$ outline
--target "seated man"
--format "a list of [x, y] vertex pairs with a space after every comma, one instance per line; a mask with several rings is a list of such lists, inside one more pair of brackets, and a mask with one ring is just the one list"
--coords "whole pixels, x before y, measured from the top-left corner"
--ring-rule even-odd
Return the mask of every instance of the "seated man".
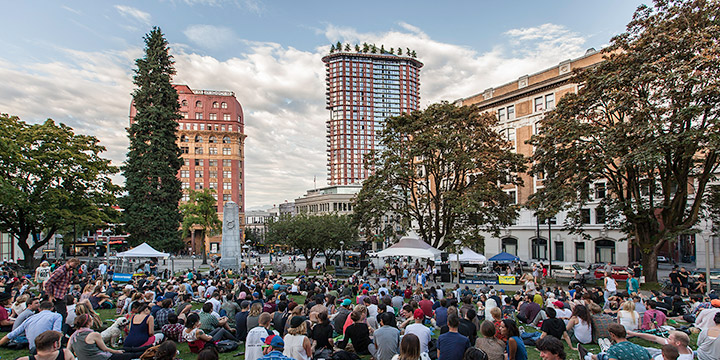
[[26, 320], [17, 328], [6, 335], [0, 340], [0, 346], [7, 344], [11, 340], [15, 339], [22, 334], [25, 333], [30, 347], [30, 353], [34, 354], [36, 350], [35, 347], [35, 338], [42, 333], [48, 330], [61, 331], [62, 327], [62, 317], [60, 314], [53, 312], [54, 306], [52, 302], [48, 301], [44, 301], [39, 304], [40, 312], [31, 316]]
[[[648, 341], [663, 345], [668, 344], [677, 348], [679, 355], [678, 360], [693, 360], [693, 352], [691, 348], [689, 348], [689, 338], [687, 334], [679, 331], [671, 331], [668, 337], [666, 338], [645, 333], [641, 333], [629, 331], [627, 336], [631, 337], [635, 336]], [[660, 349], [652, 348], [646, 348], [654, 358], [656, 360], [662, 360], [662, 355]]]
[[658, 303], [654, 301], [648, 301], [646, 305], [648, 309], [643, 315], [642, 328], [644, 330], [655, 329], [661, 326], [665, 325], [666, 319], [666, 315], [661, 311], [657, 310]]
[[651, 356], [647, 350], [639, 345], [629, 342], [626, 338], [627, 334], [624, 326], [617, 323], [610, 325], [608, 330], [610, 335], [610, 339], [614, 344], [609, 347], [606, 352], [596, 355], [588, 354], [585, 358], [591, 357], [594, 360], [650, 360]]
[[27, 356], [18, 358], [17, 360], [30, 360], [30, 358], [41, 359], [57, 359], [74, 360], [75, 358], [70, 350], [63, 347], [61, 343], [62, 337], [62, 333], [55, 331], [48, 330], [38, 335], [34, 340], [35, 347], [37, 351], [37, 356]]

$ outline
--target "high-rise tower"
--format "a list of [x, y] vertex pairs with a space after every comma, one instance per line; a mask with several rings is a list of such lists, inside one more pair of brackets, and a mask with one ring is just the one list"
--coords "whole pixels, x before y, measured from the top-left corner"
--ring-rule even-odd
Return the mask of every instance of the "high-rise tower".
[[422, 63], [413, 57], [384, 53], [380, 54], [363, 52], [337, 51], [322, 58], [326, 66], [326, 86], [327, 108], [330, 112], [330, 117], [327, 121], [327, 148], [328, 180], [330, 185], [344, 185], [357, 183], [367, 178], [372, 172], [364, 169], [363, 160], [366, 154], [380, 145], [376, 135], [382, 130], [384, 119], [419, 109], [419, 74]]

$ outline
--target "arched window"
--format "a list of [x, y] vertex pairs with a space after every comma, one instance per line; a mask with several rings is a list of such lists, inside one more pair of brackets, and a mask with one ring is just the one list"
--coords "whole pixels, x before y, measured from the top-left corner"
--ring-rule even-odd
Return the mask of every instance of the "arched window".
[[200, 101], [196, 101], [195, 106], [197, 108], [202, 108], [202, 102]]
[[517, 256], [517, 239], [513, 238], [503, 238], [501, 241], [501, 247], [502, 251]]
[[217, 143], [217, 138], [214, 136], [210, 136], [209, 139], [209, 143]]
[[189, 142], [189, 140], [188, 136], [184, 135], [181, 135], [180, 139], [182, 143], [183, 142]]
[[226, 102], [222, 102], [221, 104], [221, 108], [225, 109], [227, 108], [227, 104]]
[[595, 262], [601, 262], [615, 264], [615, 242], [609, 239], [603, 239], [595, 241]]
[[217, 103], [216, 101], [212, 103], [212, 108], [218, 108], [219, 106], [218, 101]]
[[185, 107], [189, 104], [188, 103], [186, 99], [184, 99], [181, 101], [181, 105]]
[[224, 144], [228, 144], [232, 142], [231, 141], [230, 137], [225, 136], [224, 138], [223, 136], [223, 142]]
[[545, 260], [547, 259], [547, 240], [540, 238], [532, 238], [532, 259]]
[[202, 136], [198, 135], [195, 138], [195, 142], [198, 143], [202, 143], [203, 141], [203, 140]]

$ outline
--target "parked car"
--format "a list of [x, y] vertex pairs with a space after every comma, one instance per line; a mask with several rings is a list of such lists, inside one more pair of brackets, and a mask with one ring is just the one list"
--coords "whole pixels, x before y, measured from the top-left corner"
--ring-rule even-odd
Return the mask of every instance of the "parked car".
[[669, 263], [670, 261], [671, 260], [667, 257], [662, 255], [658, 255], [657, 258], [657, 262], [660, 263]]
[[[630, 275], [631, 270], [625, 266], [611, 266], [611, 277], [617, 280], [626, 280]], [[599, 268], [595, 270], [594, 275], [596, 279], [601, 279], [605, 277], [605, 268]]]
[[553, 270], [553, 275], [558, 277], [571, 278], [575, 277], [575, 271], [582, 275], [586, 278], [590, 278], [590, 271], [577, 264], [573, 264], [564, 266], [559, 270]]

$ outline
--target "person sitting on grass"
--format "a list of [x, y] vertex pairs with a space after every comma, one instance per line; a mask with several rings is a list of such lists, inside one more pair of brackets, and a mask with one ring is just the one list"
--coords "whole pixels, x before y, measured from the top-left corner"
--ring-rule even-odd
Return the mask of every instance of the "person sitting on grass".
[[540, 357], [544, 360], [566, 360], [566, 355], [563, 343], [559, 339], [555, 337], [550, 335], [551, 336], [546, 336], [537, 341], [536, 346], [537, 349], [540, 353]]
[[[630, 337], [636, 337], [661, 345], [670, 345], [676, 347], [679, 355], [679, 360], [693, 360], [693, 352], [691, 348], [689, 348], [689, 338], [687, 334], [679, 331], [671, 331], [667, 338], [653, 335], [652, 334], [629, 331], [626, 333]], [[659, 349], [651, 348], [646, 348], [656, 360], [661, 360], [661, 355]]]
[[567, 332], [566, 325], [564, 321], [556, 318], [556, 313], [555, 309], [551, 307], [547, 307], [545, 311], [548, 319], [544, 320], [542, 324], [541, 329], [542, 333], [540, 339], [544, 338], [547, 336], [551, 336], [557, 339], [564, 339], [567, 343], [570, 348], [572, 348], [572, 344], [569, 336]]
[[75, 318], [74, 326], [77, 330], [73, 333], [68, 342], [67, 348], [75, 354], [78, 360], [129, 360], [138, 358], [142, 355], [143, 351], [129, 352], [109, 348], [104, 342], [100, 333], [93, 331], [90, 327], [92, 320], [89, 314], [83, 314]]
[[40, 334], [48, 330], [58, 331], [62, 331], [62, 316], [54, 311], [53, 313], [54, 305], [49, 301], [44, 301], [40, 303], [39, 308], [40, 312], [31, 316], [18, 327], [0, 339], [0, 346], [7, 344], [10, 340], [14, 340], [24, 333], [27, 339], [31, 354], [35, 353], [35, 338]]
[[180, 342], [181, 340], [182, 332], [184, 328], [183, 324], [178, 323], [178, 316], [174, 313], [170, 313], [168, 316], [168, 323], [162, 326], [161, 331], [166, 339], [172, 340], [176, 342]]
[[507, 360], [528, 360], [527, 351], [524, 345], [524, 343], [520, 336], [518, 327], [513, 320], [506, 319], [502, 321], [501, 328], [501, 332], [509, 339], [506, 346]]
[[[505, 342], [497, 337], [496, 325], [492, 322], [486, 320], [481, 323], [480, 330], [483, 337], [478, 337], [475, 343], [475, 347], [485, 352], [488, 360], [504, 360], [504, 355], [506, 344]], [[501, 319], [498, 323], [502, 322]]]
[[596, 355], [589, 353], [586, 355], [585, 360], [589, 358], [593, 360], [650, 360], [651, 356], [647, 350], [641, 346], [633, 343], [627, 340], [627, 334], [624, 326], [616, 323], [610, 325], [608, 329], [611, 340], [614, 344], [609, 347], [606, 352], [602, 352]]
[[344, 334], [344, 339], [337, 344], [342, 349], [348, 345], [348, 341], [352, 343], [354, 352], [359, 355], [370, 355], [368, 347], [372, 341], [370, 338], [370, 329], [368, 325], [362, 321], [364, 318], [364, 306], [363, 309], [354, 311], [349, 315], [354, 324], [347, 327]]
[[49, 330], [42, 333], [35, 338], [35, 347], [37, 351], [37, 354], [18, 358], [17, 360], [74, 360], [75, 358], [70, 350], [62, 347], [61, 341], [62, 337], [62, 333], [55, 331]]

